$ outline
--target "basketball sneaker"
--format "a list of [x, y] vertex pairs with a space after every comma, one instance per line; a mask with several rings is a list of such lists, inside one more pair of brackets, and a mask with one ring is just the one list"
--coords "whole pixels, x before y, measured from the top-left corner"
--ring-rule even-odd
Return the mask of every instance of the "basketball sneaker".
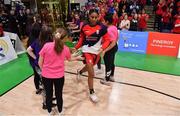
[[48, 116], [54, 116], [52, 114], [52, 110], [51, 112], [48, 112]]
[[89, 94], [89, 98], [90, 98], [92, 102], [97, 103], [99, 100], [95, 93], [91, 93], [93, 94]]
[[110, 81], [114, 82], [115, 81], [114, 76], [110, 76]]
[[100, 69], [96, 69], [95, 71], [95, 75], [102, 74], [103, 74], [103, 69], [102, 68]]
[[109, 86], [111, 85], [110, 81], [105, 80], [107, 79], [103, 79], [99, 81], [101, 82], [99, 83]]

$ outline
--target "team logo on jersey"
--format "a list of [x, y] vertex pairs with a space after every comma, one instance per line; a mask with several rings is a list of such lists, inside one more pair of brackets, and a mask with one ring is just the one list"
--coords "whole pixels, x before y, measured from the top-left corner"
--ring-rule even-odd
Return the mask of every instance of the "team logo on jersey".
[[97, 29], [96, 34], [99, 34], [99, 30], [98, 31]]

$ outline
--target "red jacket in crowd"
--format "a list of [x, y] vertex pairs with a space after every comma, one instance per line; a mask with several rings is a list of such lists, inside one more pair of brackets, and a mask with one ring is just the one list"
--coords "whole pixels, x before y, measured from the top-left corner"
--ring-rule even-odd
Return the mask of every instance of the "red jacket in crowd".
[[139, 25], [138, 23], [139, 27], [139, 28], [146, 29], [147, 27], [147, 21], [149, 17], [150, 16], [146, 14], [143, 14], [139, 15]]
[[170, 12], [163, 12], [162, 17], [162, 22], [165, 23], [169, 23], [170, 22], [171, 14]]
[[173, 34], [174, 33], [180, 34], [180, 18], [179, 18], [177, 19], [176, 19], [173, 30]]
[[157, 16], [158, 15], [162, 15], [163, 13], [163, 9], [161, 8], [165, 5], [162, 3], [158, 3], [156, 11]]

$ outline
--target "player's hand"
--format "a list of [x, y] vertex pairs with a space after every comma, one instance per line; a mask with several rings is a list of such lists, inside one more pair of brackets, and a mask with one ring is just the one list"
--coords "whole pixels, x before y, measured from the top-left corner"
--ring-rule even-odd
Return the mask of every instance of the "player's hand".
[[100, 55], [103, 51], [103, 49], [101, 47], [98, 51], [98, 55]]
[[105, 51], [102, 51], [101, 56], [103, 58], [105, 54]]

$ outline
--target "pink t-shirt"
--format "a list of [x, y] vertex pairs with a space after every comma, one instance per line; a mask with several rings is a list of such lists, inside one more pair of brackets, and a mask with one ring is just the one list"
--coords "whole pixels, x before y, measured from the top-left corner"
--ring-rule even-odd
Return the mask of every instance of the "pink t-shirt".
[[54, 44], [56, 43], [52, 42], [49, 42], [48, 44], [47, 42], [41, 50], [39, 54], [42, 58], [43, 57], [42, 74], [43, 77], [50, 78], [60, 78], [64, 76], [64, 62], [66, 59], [70, 59], [71, 56], [70, 51], [68, 47], [64, 45], [64, 48], [60, 54], [57, 54], [54, 49]]
[[118, 31], [116, 26], [113, 25], [108, 27], [108, 32], [110, 36], [110, 41], [112, 42], [113, 41], [117, 41], [118, 39]]

